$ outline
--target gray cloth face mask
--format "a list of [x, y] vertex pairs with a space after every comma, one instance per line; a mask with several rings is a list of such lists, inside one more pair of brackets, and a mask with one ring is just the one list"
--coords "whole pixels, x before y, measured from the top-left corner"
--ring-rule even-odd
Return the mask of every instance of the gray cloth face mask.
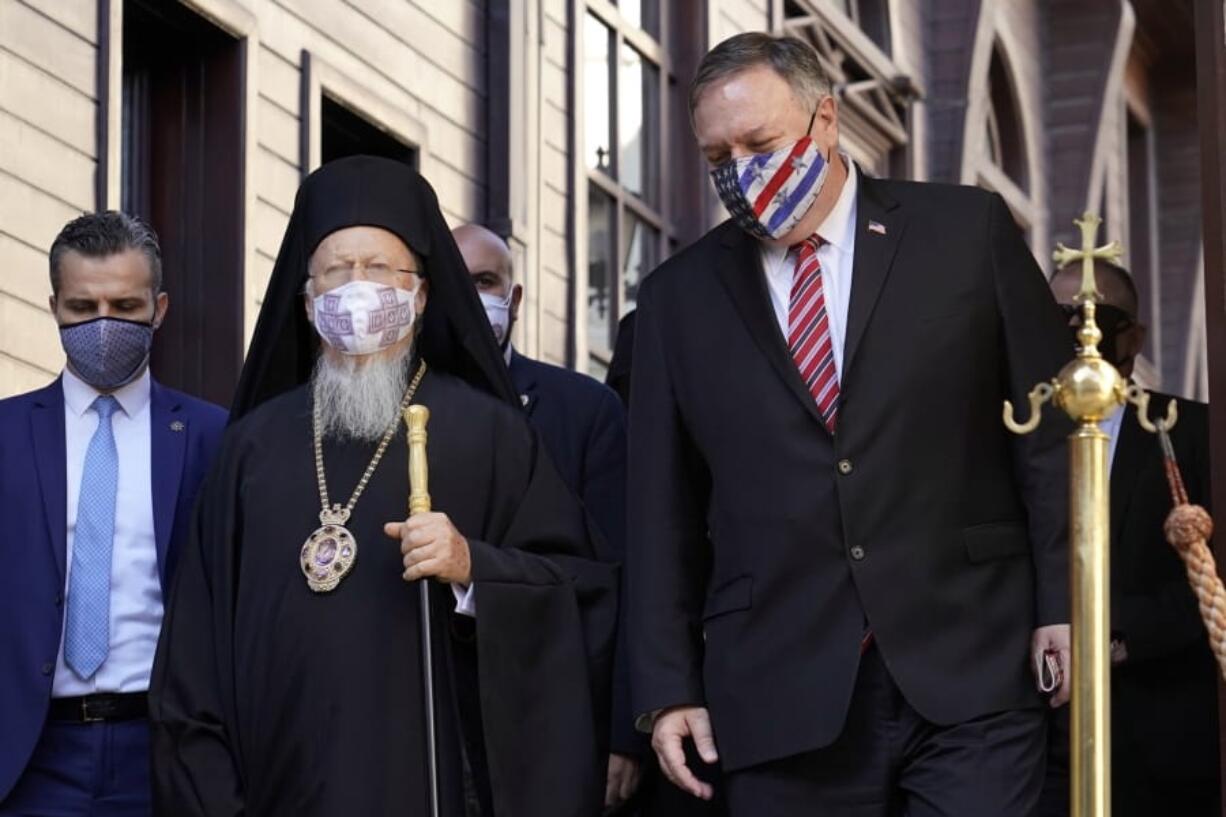
[[113, 390], [135, 380], [148, 362], [154, 330], [153, 323], [106, 317], [102, 317], [59, 327], [61, 342], [73, 371], [85, 382], [96, 389], [103, 391]]

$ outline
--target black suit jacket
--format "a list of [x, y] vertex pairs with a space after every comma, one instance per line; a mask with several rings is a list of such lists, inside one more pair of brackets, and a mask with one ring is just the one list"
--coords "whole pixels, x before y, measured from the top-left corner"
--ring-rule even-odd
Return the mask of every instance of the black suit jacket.
[[1050, 411], [1037, 433], [1019, 439], [1001, 423], [1002, 399], [1024, 407], [1027, 390], [1053, 376], [1070, 357], [1066, 323], [1001, 197], [978, 189], [861, 178], [838, 435], [827, 433], [790, 357], [769, 301], [756, 242], [726, 222], [647, 277], [639, 297], [632, 381], [629, 556], [630, 644], [635, 712], [643, 713], [680, 704], [708, 705], [726, 771], [829, 745], [843, 729], [866, 616], [889, 669], [908, 701], [930, 721], [946, 725], [1002, 710], [1041, 705], [1028, 666], [1029, 639], [1035, 625], [1067, 622], [1067, 465], [1063, 439], [1070, 426]]
[[[586, 375], [530, 359], [513, 352], [510, 364], [512, 382], [522, 398], [530, 422], [542, 438], [554, 464], [564, 480], [584, 504], [600, 534], [603, 560], [619, 564], [625, 561], [625, 516], [626, 440], [625, 410], [613, 390]], [[624, 754], [636, 754], [643, 748], [635, 733], [629, 707], [629, 676], [624, 650], [624, 634], [620, 634], [613, 689], [613, 718], [610, 736], [612, 751]]]
[[[1117, 787], [1127, 789], [1131, 771], [1142, 771], [1139, 780], [1195, 781], [1218, 779], [1218, 746], [1216, 666], [1182, 560], [1164, 538], [1163, 525], [1173, 505], [1157, 438], [1141, 429], [1131, 404], [1123, 419], [1111, 473], [1112, 531], [1112, 630], [1126, 643], [1129, 659], [1113, 669], [1113, 747]], [[1206, 404], [1178, 399], [1179, 420], [1170, 435], [1191, 502], [1209, 507], [1209, 424]], [[1164, 416], [1170, 395], [1152, 394], [1151, 415]]]

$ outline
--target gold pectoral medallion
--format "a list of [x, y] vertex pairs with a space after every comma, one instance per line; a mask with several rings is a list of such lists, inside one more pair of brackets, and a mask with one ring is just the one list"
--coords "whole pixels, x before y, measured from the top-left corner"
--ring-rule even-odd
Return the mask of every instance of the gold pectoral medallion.
[[311, 590], [317, 593], [326, 593], [334, 590], [352, 569], [357, 556], [357, 543], [355, 537], [345, 526], [393, 437], [403, 412], [408, 408], [426, 370], [426, 363], [422, 361], [407, 389], [395, 415], [391, 419], [371, 459], [346, 505], [332, 504], [329, 498], [323, 455], [322, 426], [318, 404], [313, 409], [312, 422], [314, 458], [321, 509], [319, 516], [320, 526], [306, 540], [300, 552], [299, 565]]
[[301, 551], [300, 566], [311, 590], [318, 594], [333, 591], [351, 570], [356, 559], [357, 551], [356, 539], [344, 525], [349, 517], [349, 510], [335, 504], [331, 509], [322, 510], [319, 515], [321, 526], [308, 537]]

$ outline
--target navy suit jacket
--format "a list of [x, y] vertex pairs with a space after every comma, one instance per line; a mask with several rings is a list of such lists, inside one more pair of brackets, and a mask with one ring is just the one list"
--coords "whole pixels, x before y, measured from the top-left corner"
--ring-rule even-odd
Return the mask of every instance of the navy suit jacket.
[[[64, 396], [60, 380], [42, 389], [0, 401], [0, 505], [3, 509], [7, 534], [0, 539], [0, 591], [6, 621], [0, 632], [0, 802], [6, 798], [27, 764], [46, 719], [63, 625], [66, 566], [66, 442]], [[150, 395], [153, 514], [160, 577], [164, 593], [168, 590], [177, 551], [186, 537], [197, 488], [219, 443], [227, 417], [223, 409], [152, 382]]]
[[[559, 473], [585, 506], [604, 541], [601, 559], [621, 564], [625, 557], [625, 489], [627, 446], [625, 411], [617, 395], [607, 386], [583, 374], [513, 354], [510, 363], [511, 379], [523, 402], [531, 424], [540, 435]], [[619, 634], [619, 646], [615, 669], [611, 749], [620, 754], [638, 754], [640, 742], [634, 731], [629, 704], [629, 677]]]

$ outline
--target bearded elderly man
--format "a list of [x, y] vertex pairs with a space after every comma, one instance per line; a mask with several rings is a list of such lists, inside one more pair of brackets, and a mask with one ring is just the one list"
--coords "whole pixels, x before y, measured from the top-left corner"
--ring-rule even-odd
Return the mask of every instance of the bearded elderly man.
[[[584, 815], [598, 813], [602, 799], [608, 688], [617, 592], [613, 570], [594, 560], [580, 507], [560, 480], [522, 414], [478, 300], [429, 185], [409, 167], [389, 160], [357, 156], [329, 164], [304, 181], [283, 243], [239, 387], [232, 427], [202, 495], [166, 621], [151, 692], [156, 796], [162, 813], [180, 815], [427, 815], [423, 670], [432, 672], [437, 715], [441, 814], [502, 815]], [[405, 518], [409, 485], [401, 410], [412, 402], [429, 407], [429, 489], [437, 512]], [[420, 665], [419, 581], [431, 582], [434, 666]]]
[[[1014, 438], [1001, 424], [1002, 399], [1022, 404], [1031, 385], [1049, 379], [1070, 357], [1063, 317], [1002, 198], [981, 189], [873, 179], [839, 150], [839, 107], [817, 54], [803, 41], [750, 32], [723, 42], [702, 58], [689, 94], [694, 130], [730, 218], [649, 275], [640, 291], [632, 378], [628, 589], [633, 693], [667, 774], [698, 797], [712, 794], [684, 763], [683, 740], [691, 738], [705, 761], [721, 760], [732, 815], [909, 815], [913, 817], [1012, 817], [1032, 814], [1042, 784], [1044, 704], [1028, 667], [1068, 660], [1065, 430], [1050, 417], [1036, 435]], [[1049, 701], [1066, 701], [1066, 684]]]

